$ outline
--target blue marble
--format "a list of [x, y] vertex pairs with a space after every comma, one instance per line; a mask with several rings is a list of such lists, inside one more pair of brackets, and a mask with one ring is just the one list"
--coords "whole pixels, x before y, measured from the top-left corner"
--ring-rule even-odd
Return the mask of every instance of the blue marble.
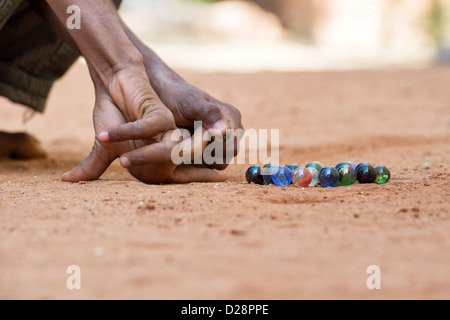
[[278, 167], [278, 169], [276, 173], [272, 175], [272, 183], [276, 185], [282, 187], [288, 186], [292, 181], [292, 174], [291, 170], [288, 167], [284, 166], [282, 167]]
[[323, 187], [334, 187], [338, 184], [340, 176], [339, 173], [335, 167], [324, 167], [319, 174], [319, 181]]

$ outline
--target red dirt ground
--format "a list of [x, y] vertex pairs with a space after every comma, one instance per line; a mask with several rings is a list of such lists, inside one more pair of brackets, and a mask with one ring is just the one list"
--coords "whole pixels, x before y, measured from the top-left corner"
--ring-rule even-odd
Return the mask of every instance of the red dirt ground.
[[[281, 162], [307, 163], [317, 159], [331, 166], [343, 160], [364, 161], [388, 166], [394, 176], [388, 185], [356, 185], [332, 189], [314, 188], [304, 189], [254, 186], [243, 183], [246, 166], [233, 166], [228, 169], [229, 181], [225, 183], [151, 186], [137, 182], [116, 164], [97, 182], [70, 184], [60, 182], [60, 176], [78, 163], [90, 150], [93, 134], [91, 119], [93, 91], [84, 65], [79, 64], [54, 88], [46, 114], [35, 118], [24, 126], [21, 121], [23, 110], [2, 99], [0, 103], [0, 130], [27, 131], [40, 138], [50, 157], [47, 161], [0, 161], [0, 298], [75, 299], [89, 298], [208, 299], [397, 298], [450, 299], [450, 190], [449, 186], [450, 140], [450, 68], [406, 71], [374, 71], [284, 74], [264, 73], [247, 75], [181, 73], [190, 81], [214, 95], [240, 107], [246, 128], [281, 128]], [[82, 270], [82, 290], [69, 291], [66, 286], [66, 267], [77, 264]], [[367, 290], [368, 265], [380, 265], [382, 274], [382, 289], [378, 291]], [[430, 164], [430, 169], [421, 169], [425, 162]]]

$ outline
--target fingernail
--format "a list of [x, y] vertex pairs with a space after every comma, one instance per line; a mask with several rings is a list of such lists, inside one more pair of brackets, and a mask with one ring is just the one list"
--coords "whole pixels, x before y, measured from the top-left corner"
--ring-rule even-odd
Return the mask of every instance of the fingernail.
[[99, 140], [103, 142], [105, 142], [109, 141], [109, 133], [107, 132], [101, 132], [98, 137]]
[[121, 165], [125, 168], [127, 168], [131, 166], [131, 164], [128, 158], [124, 157], [121, 157], [120, 160]]
[[224, 134], [227, 129], [227, 125], [224, 120], [219, 120], [212, 125], [212, 129], [218, 130], [220, 132]]
[[66, 172], [64, 175], [63, 173], [63, 177], [68, 175], [73, 171], [68, 171], [70, 172]]

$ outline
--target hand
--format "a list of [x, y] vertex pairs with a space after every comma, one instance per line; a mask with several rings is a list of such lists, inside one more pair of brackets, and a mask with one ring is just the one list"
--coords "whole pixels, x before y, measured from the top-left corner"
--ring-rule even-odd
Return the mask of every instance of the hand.
[[121, 164], [128, 169], [133, 176], [145, 183], [178, 183], [201, 182], [217, 182], [226, 180], [223, 174], [210, 169], [187, 166], [176, 166], [171, 159], [172, 148], [179, 143], [171, 141], [172, 133], [177, 130], [171, 112], [161, 103], [149, 82], [143, 69], [131, 68], [120, 71], [111, 82], [110, 91], [100, 85], [94, 72], [93, 79], [96, 86], [96, 101], [94, 109], [94, 124], [96, 135], [94, 146], [89, 156], [74, 169], [62, 177], [63, 181], [73, 182], [94, 180], [99, 178], [106, 170], [114, 160], [121, 156]]
[[[170, 110], [173, 114], [178, 127], [192, 128], [195, 121], [201, 121], [205, 130], [209, 130], [213, 129], [215, 132], [219, 132], [222, 136], [226, 135], [227, 130], [231, 129], [234, 130], [243, 129], [240, 111], [232, 105], [219, 101], [203, 91], [190, 85], [182, 79], [177, 77], [172, 77], [166, 78], [162, 75], [158, 80], [154, 79], [154, 83], [159, 83], [155, 87], [161, 100]], [[223, 170], [227, 168], [226, 157], [227, 153], [226, 146], [227, 142], [224, 138], [223, 164], [213, 164], [212, 167], [218, 170]], [[233, 144], [234, 149], [229, 151], [235, 156], [238, 154], [238, 140]]]
[[[175, 72], [167, 66], [155, 52], [144, 43], [127, 27], [125, 23], [121, 19], [121, 24], [123, 29], [130, 40], [143, 56], [144, 63], [148, 76], [153, 87], [161, 100], [173, 114], [177, 126], [192, 129], [195, 121], [202, 121], [205, 130], [214, 129], [220, 131], [222, 136], [226, 134], [227, 129], [239, 130], [243, 128], [241, 121], [241, 113], [233, 106], [215, 99], [205, 92], [191, 85], [184, 80]], [[216, 164], [212, 166], [220, 170], [227, 168], [226, 159], [223, 159], [225, 164]], [[237, 140], [232, 151], [230, 150], [235, 156], [238, 152], [238, 142]], [[224, 148], [226, 149], [226, 142], [224, 139]], [[227, 155], [226, 150], [222, 154]]]

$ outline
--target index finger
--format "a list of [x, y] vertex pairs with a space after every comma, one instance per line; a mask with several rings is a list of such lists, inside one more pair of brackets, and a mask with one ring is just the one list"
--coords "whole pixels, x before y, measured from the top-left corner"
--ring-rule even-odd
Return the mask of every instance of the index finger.
[[160, 117], [153, 117], [149, 118], [142, 119], [113, 127], [104, 132], [101, 132], [98, 136], [99, 141], [106, 143], [122, 142], [130, 140], [142, 140], [154, 138], [159, 136], [165, 132], [170, 128], [170, 121], [164, 118]]

